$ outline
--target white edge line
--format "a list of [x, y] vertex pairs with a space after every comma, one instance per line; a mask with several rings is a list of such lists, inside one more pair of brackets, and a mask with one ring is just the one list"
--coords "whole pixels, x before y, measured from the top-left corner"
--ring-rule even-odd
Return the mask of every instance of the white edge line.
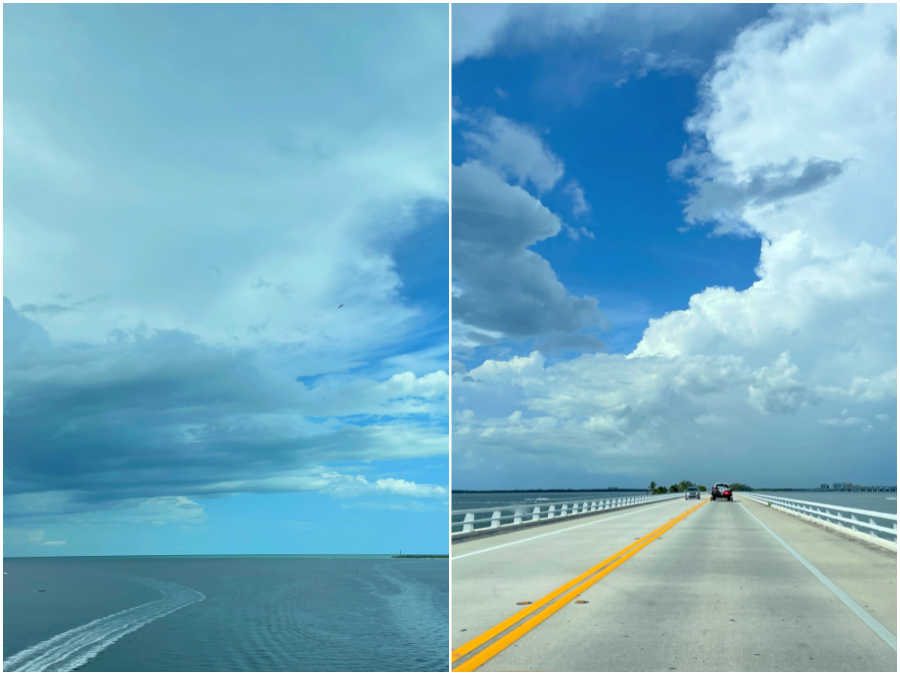
[[800, 554], [788, 544], [748, 509], [744, 505], [740, 504], [744, 511], [760, 524], [768, 532], [824, 585], [886, 643], [896, 652], [897, 648], [897, 637], [873, 617], [846, 593], [838, 587]]
[[451, 554], [451, 562], [472, 556], [512, 546], [576, 529], [606, 522], [611, 520], [633, 515], [639, 511], [643, 512], [669, 504], [675, 500], [667, 500], [657, 505], [651, 506], [645, 509], [640, 509], [630, 510], [629, 512], [611, 516], [597, 520], [572, 526], [522, 539], [455, 556]]

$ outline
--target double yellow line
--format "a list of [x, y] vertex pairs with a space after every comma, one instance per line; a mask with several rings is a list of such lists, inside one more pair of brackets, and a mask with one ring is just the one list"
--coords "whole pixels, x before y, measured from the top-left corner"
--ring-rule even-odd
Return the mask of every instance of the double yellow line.
[[[453, 668], [453, 672], [467, 672], [475, 670], [541, 623], [628, 559], [695, 511], [709, 500], [705, 500], [675, 517], [618, 552], [599, 563], [515, 614], [452, 651], [452, 663], [460, 662]], [[523, 619], [536, 612], [535, 616], [522, 623]], [[503, 633], [515, 625], [513, 630]], [[474, 652], [471, 657], [460, 661]]]

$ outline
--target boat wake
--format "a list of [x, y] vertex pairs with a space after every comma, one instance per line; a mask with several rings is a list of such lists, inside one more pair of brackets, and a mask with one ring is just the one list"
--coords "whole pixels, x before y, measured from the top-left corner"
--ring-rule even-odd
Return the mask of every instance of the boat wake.
[[205, 596], [198, 591], [175, 583], [154, 581], [150, 584], [162, 593], [163, 597], [98, 619], [64, 632], [12, 655], [3, 662], [3, 671], [23, 671], [32, 672], [51, 671], [62, 672], [71, 671], [83, 665], [102, 651], [125, 636], [152, 622], [191, 604], [204, 600]]

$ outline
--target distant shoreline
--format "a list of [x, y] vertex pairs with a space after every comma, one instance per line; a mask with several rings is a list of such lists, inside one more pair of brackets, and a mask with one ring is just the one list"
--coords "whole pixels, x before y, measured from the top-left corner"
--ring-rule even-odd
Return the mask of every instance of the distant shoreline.
[[[579, 492], [646, 492], [649, 488], [596, 488], [574, 489], [570, 488], [560, 489], [511, 489], [489, 490], [476, 490], [456, 489], [452, 490], [452, 494], [485, 494], [508, 493], [556, 493]], [[783, 491], [806, 492], [876, 492], [876, 490], [868, 490], [864, 489], [856, 490], [851, 489], [831, 488], [826, 489], [821, 487], [807, 488], [793, 488], [785, 487], [777, 488], [768, 487], [764, 488], [751, 488], [753, 492], [765, 491], [778, 492]], [[878, 490], [884, 492], [891, 492], [894, 490]]]

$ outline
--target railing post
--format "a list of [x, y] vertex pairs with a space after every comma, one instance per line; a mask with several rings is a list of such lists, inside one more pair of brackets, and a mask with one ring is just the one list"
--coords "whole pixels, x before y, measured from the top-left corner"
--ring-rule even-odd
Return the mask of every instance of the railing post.
[[563, 517], [567, 515], [568, 511], [568, 505], [564, 503], [564, 504], [561, 505], [561, 508], [560, 517]]
[[498, 510], [492, 512], [492, 518], [490, 528], [496, 528], [500, 526], [500, 522], [501, 512]]
[[523, 510], [521, 507], [517, 507], [514, 512], [514, 519], [513, 521], [515, 525], [521, 524], [522, 520]]
[[547, 514], [548, 519], [550, 518], [554, 518], [555, 516], [555, 505], [550, 505], [548, 509], [548, 516]]
[[535, 521], [539, 520], [540, 516], [540, 506], [536, 505], [535, 505], [532, 511], [532, 516], [531, 521]]
[[588, 503], [586, 502], [585, 501], [582, 505], [582, 513], [588, 512]]
[[464, 517], [463, 523], [462, 532], [471, 532], [474, 528], [474, 519], [475, 515], [474, 512], [467, 512]]

